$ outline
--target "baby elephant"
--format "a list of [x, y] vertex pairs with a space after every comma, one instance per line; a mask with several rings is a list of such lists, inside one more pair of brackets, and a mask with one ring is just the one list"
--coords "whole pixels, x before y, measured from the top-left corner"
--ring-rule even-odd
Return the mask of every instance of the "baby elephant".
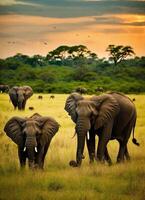
[[44, 117], [36, 113], [35, 114], [28, 118], [12, 117], [6, 124], [4, 128], [5, 133], [6, 132], [7, 136], [11, 138], [18, 146], [18, 154], [21, 168], [22, 167], [24, 167], [26, 163], [26, 158], [28, 158], [29, 167], [32, 168], [38, 168], [43, 169], [44, 164], [44, 160], [49, 146], [51, 141], [51, 140], [58, 130], [60, 125], [52, 118], [50, 117]]

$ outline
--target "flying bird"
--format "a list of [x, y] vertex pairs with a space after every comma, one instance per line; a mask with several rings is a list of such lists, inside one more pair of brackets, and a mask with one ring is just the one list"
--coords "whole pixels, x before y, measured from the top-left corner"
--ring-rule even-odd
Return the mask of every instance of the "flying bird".
[[8, 41], [8, 44], [15, 44], [17, 42], [13, 41]]

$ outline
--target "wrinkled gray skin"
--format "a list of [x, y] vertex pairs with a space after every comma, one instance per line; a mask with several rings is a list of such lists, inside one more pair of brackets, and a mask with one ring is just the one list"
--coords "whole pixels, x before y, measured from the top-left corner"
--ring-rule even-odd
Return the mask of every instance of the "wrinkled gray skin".
[[[119, 152], [117, 158], [117, 162], [122, 162], [125, 156], [128, 161], [130, 158], [127, 147], [127, 143], [130, 136], [132, 129], [133, 131], [133, 143], [139, 145], [134, 137], [134, 131], [136, 120], [136, 111], [135, 107], [133, 103], [129, 98], [122, 94], [113, 92], [102, 95], [93, 97], [85, 100], [82, 96], [77, 93], [73, 93], [66, 99], [65, 109], [71, 117], [71, 118], [76, 124], [77, 142], [77, 146], [76, 161], [70, 161], [70, 165], [74, 167], [80, 166], [83, 158], [83, 154], [85, 142], [86, 137], [88, 150], [91, 163], [92, 161], [93, 163], [95, 156], [97, 161], [103, 162], [106, 160], [111, 165], [111, 159], [108, 153], [107, 144], [110, 140], [114, 139], [118, 140], [120, 145]], [[97, 134], [99, 138], [98, 142], [98, 146], [96, 156], [95, 155], [95, 135]]]
[[33, 95], [33, 91], [31, 87], [27, 86], [19, 87], [16, 86], [12, 87], [9, 91], [9, 95], [11, 100], [15, 110], [18, 107], [19, 110], [25, 110], [25, 107], [27, 99], [31, 97]]
[[15, 142], [18, 146], [18, 154], [21, 168], [22, 167], [24, 167], [26, 163], [26, 158], [28, 158], [29, 166], [31, 168], [38, 168], [43, 169], [44, 164], [44, 160], [49, 146], [51, 141], [51, 140], [58, 130], [59, 129], [59, 125], [53, 118], [47, 117], [43, 117], [36, 113], [35, 114], [28, 118], [12, 117], [6, 124], [4, 128], [5, 133], [6, 132], [7, 136], [11, 138], [13, 142]]

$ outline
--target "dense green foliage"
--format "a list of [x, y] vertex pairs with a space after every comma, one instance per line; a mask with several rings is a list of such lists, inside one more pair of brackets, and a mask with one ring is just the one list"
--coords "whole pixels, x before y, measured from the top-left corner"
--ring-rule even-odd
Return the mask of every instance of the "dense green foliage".
[[64, 46], [59, 47], [53, 51], [49, 52], [47, 56], [43, 57], [39, 55], [34, 55], [32, 58], [26, 55], [18, 54], [12, 57], [4, 59], [0, 59], [0, 84], [7, 84], [11, 86], [18, 85], [31, 85], [35, 92], [63, 93], [68, 93], [75, 89], [75, 88], [79, 86], [84, 87], [88, 89], [88, 93], [94, 93], [96, 87], [103, 87], [105, 91], [109, 90], [113, 90], [128, 93], [134, 93], [145, 92], [145, 57], [135, 57], [134, 59], [122, 60], [122, 62], [117, 65], [111, 63], [105, 59], [99, 59], [96, 54], [89, 51], [86, 46], [81, 45], [77, 46], [70, 47]]

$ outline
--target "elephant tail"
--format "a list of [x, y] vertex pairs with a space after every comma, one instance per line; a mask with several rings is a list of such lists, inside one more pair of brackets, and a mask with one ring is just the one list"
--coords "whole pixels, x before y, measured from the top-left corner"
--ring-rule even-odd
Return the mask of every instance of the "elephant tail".
[[133, 137], [132, 141], [135, 145], [140, 146], [140, 145], [137, 140], [134, 136], [134, 132], [136, 121], [133, 128]]

